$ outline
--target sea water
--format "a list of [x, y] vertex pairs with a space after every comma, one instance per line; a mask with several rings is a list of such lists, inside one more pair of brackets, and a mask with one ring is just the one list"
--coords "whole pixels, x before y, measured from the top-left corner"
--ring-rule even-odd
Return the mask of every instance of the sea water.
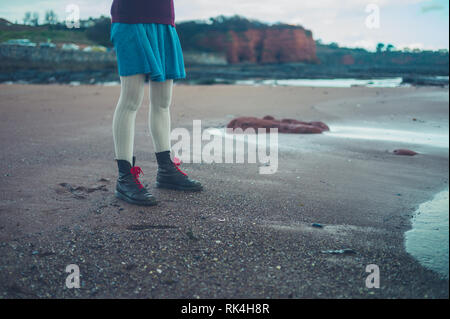
[[412, 220], [412, 229], [405, 233], [405, 241], [406, 251], [419, 261], [423, 266], [437, 272], [441, 277], [449, 279], [449, 188], [435, 195], [431, 200], [421, 204], [417, 210]]
[[368, 79], [348, 79], [344, 78], [326, 79], [280, 79], [258, 80], [239, 80], [234, 83], [238, 85], [253, 85], [290, 86], [315, 87], [325, 87], [348, 88], [353, 86], [376, 87], [389, 87], [410, 86], [402, 84], [404, 78], [398, 77], [396, 78]]
[[427, 132], [426, 131], [422, 132], [409, 130], [401, 130], [384, 128], [370, 127], [346, 126], [332, 125], [329, 132], [324, 132], [325, 135], [330, 136], [346, 138], [387, 141], [424, 145], [442, 148], [449, 148], [449, 134], [443, 134]]

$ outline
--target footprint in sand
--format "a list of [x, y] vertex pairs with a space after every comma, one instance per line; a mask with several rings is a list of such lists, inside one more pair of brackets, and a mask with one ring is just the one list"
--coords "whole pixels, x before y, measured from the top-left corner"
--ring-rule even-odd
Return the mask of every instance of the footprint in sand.
[[[74, 198], [81, 199], [86, 199], [86, 195], [93, 192], [98, 191], [108, 191], [107, 186], [106, 184], [100, 184], [89, 187], [72, 185], [64, 182], [59, 184], [60, 188], [56, 189], [56, 193], [61, 194], [67, 193], [68, 192], [72, 194]], [[103, 178], [98, 181], [101, 182], [109, 182], [109, 180], [104, 178]]]

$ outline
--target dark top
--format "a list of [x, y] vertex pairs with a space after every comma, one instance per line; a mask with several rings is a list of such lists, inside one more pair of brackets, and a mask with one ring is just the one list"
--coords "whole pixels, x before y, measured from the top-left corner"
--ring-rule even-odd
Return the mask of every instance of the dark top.
[[169, 24], [175, 27], [175, 17], [173, 0], [114, 0], [111, 9], [112, 23], [116, 22], [133, 24], [138, 23], [152, 23]]

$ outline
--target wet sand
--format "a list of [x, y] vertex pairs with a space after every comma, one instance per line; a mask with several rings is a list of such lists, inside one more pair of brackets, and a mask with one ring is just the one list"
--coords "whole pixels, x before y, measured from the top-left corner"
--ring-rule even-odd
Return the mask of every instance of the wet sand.
[[[141, 298], [448, 298], [448, 281], [422, 266], [404, 250], [404, 233], [411, 228], [411, 217], [420, 205], [448, 186], [448, 148], [397, 141], [338, 137], [331, 134], [280, 137], [279, 170], [275, 175], [259, 175], [257, 164], [184, 164], [183, 168], [191, 176], [204, 182], [205, 191], [195, 194], [154, 189], [156, 164], [147, 125], [148, 93], [137, 117], [135, 147], [137, 163], [144, 171], [143, 181], [161, 202], [158, 206], [147, 208], [132, 206], [115, 199], [113, 194], [116, 172], [111, 127], [112, 118], [120, 87], [68, 86], [0, 85], [0, 143], [1, 148], [0, 219], [0, 298], [122, 297]], [[180, 86], [175, 86], [172, 110], [173, 127], [185, 127], [191, 130], [193, 119], [202, 119], [203, 128], [225, 126], [231, 118], [239, 116], [271, 116], [309, 121], [320, 120], [332, 126], [371, 127], [448, 134], [448, 88], [333, 88], [218, 86]], [[81, 289], [65, 289], [65, 267], [70, 264], [80, 265]], [[365, 288], [366, 268], [371, 263], [380, 267], [380, 289]], [[409, 148], [421, 154], [413, 157], [393, 155], [392, 151], [399, 148]], [[330, 255], [320, 251], [350, 247], [356, 254]], [[321, 223], [323, 228], [310, 227], [312, 223]]]

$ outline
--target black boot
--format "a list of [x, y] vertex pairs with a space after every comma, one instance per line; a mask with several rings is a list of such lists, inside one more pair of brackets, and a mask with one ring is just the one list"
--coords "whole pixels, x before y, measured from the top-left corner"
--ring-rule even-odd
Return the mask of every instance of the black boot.
[[170, 151], [156, 153], [158, 167], [156, 187], [160, 188], [164, 188], [177, 190], [196, 191], [201, 191], [203, 188], [200, 182], [189, 178], [179, 167], [180, 163], [178, 161], [175, 163], [171, 161], [170, 155]]
[[117, 180], [115, 196], [120, 199], [132, 204], [144, 206], [152, 206], [157, 204], [156, 200], [139, 181], [139, 176], [142, 172], [141, 167], [134, 166], [136, 158], [133, 155], [133, 166], [126, 160], [116, 160], [118, 165], [119, 172], [119, 176]]

